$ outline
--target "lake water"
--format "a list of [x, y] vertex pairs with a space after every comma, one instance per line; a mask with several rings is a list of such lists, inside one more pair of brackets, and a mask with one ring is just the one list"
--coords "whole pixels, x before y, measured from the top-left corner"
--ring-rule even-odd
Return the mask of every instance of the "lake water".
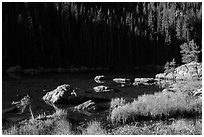
[[[58, 86], [64, 84], [68, 84], [75, 87], [86, 90], [92, 90], [93, 87], [101, 85], [97, 83], [94, 81], [94, 77], [98, 75], [104, 75], [110, 79], [103, 84], [102, 85], [108, 85], [108, 86], [119, 89], [121, 91], [118, 95], [118, 97], [132, 98], [144, 94], [152, 94], [159, 91], [159, 87], [154, 85], [152, 86], [140, 86], [122, 87], [118, 84], [115, 83], [111, 80], [114, 78], [127, 78], [131, 79], [144, 77], [145, 78], [151, 77], [153, 78], [156, 74], [148, 73], [125, 73], [116, 72], [112, 73], [61, 73], [47, 74], [25, 75], [20, 75], [9, 76], [6, 74], [3, 75], [2, 82], [2, 108], [5, 109], [11, 107], [12, 101], [18, 101], [25, 95], [29, 94], [31, 98], [31, 103], [33, 112], [35, 116], [39, 114], [46, 113], [51, 113], [55, 110], [41, 99], [47, 92], [53, 90]], [[97, 115], [103, 114], [101, 112], [96, 114]], [[76, 117], [78, 116], [74, 114]]]

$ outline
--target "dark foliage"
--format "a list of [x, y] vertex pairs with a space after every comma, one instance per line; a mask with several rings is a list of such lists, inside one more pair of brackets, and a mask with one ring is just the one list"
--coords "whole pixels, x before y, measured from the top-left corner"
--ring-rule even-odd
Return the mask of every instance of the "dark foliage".
[[20, 65], [24, 67], [67, 67], [71, 65], [77, 66], [98, 67], [120, 67], [120, 68], [146, 65], [149, 64], [162, 64], [175, 58], [176, 62], [181, 63], [180, 49], [179, 46], [183, 43], [188, 41], [194, 39], [198, 47], [201, 47], [202, 25], [202, 3], [191, 2], [185, 3], [148, 3], [144, 2], [126, 3], [54, 3], [11, 3], [3, 2], [2, 6], [3, 44], [3, 68], [5, 69], [14, 65]]

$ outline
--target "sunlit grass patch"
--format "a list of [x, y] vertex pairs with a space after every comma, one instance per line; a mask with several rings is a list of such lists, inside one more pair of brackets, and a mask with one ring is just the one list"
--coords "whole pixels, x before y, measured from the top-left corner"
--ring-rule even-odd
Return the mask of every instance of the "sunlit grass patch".
[[176, 93], [170, 92], [158, 92], [160, 93], [156, 93], [153, 95], [146, 95], [140, 96], [132, 102], [122, 106], [123, 107], [117, 107], [112, 110], [110, 118], [111, 118], [112, 122], [125, 122], [128, 120], [136, 120], [142, 117], [158, 118], [177, 117], [196, 116], [201, 114], [202, 112], [202, 100], [200, 99], [195, 98], [181, 92], [174, 92]]
[[72, 134], [71, 127], [71, 123], [70, 123], [65, 119], [61, 119], [57, 121], [56, 120], [54, 127], [53, 133], [51, 134], [56, 135], [71, 135]]
[[107, 135], [107, 131], [104, 129], [102, 127], [101, 123], [97, 121], [92, 121], [88, 123], [88, 125], [82, 132], [83, 135]]
[[110, 106], [110, 110], [111, 110], [118, 107], [124, 106], [126, 104], [126, 100], [123, 98], [115, 98], [111, 100]]
[[133, 125], [126, 125], [118, 127], [112, 130], [112, 134], [115, 135], [201, 135], [202, 133], [202, 120], [200, 119], [195, 120], [179, 119], [180, 120], [176, 120], [168, 124], [167, 123], [163, 121], [159, 121], [151, 123], [147, 123], [140, 125], [142, 124], [137, 123]]
[[4, 130], [3, 129], [3, 134], [10, 135], [43, 135], [62, 134], [71, 134], [71, 126], [67, 120], [65, 116], [67, 116], [67, 112], [63, 110], [58, 110], [53, 115], [47, 116], [45, 114], [37, 116], [36, 118], [27, 120], [21, 122], [17, 125], [14, 125], [8, 129]]

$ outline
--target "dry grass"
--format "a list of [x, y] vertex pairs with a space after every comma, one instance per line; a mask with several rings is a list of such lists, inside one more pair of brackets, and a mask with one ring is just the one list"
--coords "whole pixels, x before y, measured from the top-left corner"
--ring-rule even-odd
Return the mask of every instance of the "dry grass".
[[101, 123], [97, 121], [93, 121], [87, 124], [89, 125], [82, 131], [82, 135], [107, 135], [107, 131], [106, 130], [102, 128]]
[[132, 102], [122, 106], [123, 107], [117, 107], [112, 110], [110, 118], [111, 118], [112, 122], [122, 122], [124, 123], [128, 121], [128, 120], [133, 121], [138, 120], [136, 119], [141, 119], [141, 117], [157, 118], [162, 118], [175, 117], [179, 116], [180, 117], [184, 117], [201, 115], [202, 111], [202, 100], [200, 99], [195, 98], [181, 92], [175, 92], [177, 93], [169, 92], [158, 92], [160, 93], [156, 93], [153, 95], [147, 95], [139, 96], [137, 100], [135, 100]]
[[133, 125], [127, 125], [119, 127], [116, 128], [112, 130], [112, 134], [115, 135], [201, 135], [202, 133], [202, 121], [201, 119], [193, 120], [184, 119], [180, 119], [174, 121], [169, 124], [164, 122], [165, 121], [160, 121], [149, 124], [150, 123], [146, 123], [142, 125], [138, 123], [137, 123]]
[[55, 111], [57, 112], [52, 115], [47, 117], [44, 115], [40, 115], [34, 119], [23, 121], [17, 125], [15, 125], [8, 129], [4, 130], [3, 129], [3, 134], [10, 135], [50, 135], [54, 134], [61, 135], [71, 134], [71, 124], [65, 118], [66, 114], [67, 115], [66, 111], [58, 110], [60, 111]]

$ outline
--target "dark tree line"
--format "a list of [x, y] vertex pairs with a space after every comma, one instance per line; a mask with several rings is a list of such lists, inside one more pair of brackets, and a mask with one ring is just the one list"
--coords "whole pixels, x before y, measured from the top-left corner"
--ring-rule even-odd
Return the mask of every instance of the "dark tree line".
[[176, 62], [181, 63], [180, 45], [193, 39], [201, 51], [202, 23], [202, 3], [191, 2], [185, 3], [148, 3], [144, 2], [134, 3], [50, 3], [8, 3], [4, 2], [2, 9], [2, 22], [3, 28], [2, 32], [3, 42], [2, 46], [3, 60], [3, 68], [7, 68], [14, 65], [20, 65], [26, 68], [33, 67], [67, 67], [71, 65], [77, 66], [96, 67], [118, 67], [122, 68], [127, 67], [131, 68], [135, 66], [141, 66], [149, 64], [162, 65], [175, 58]]

